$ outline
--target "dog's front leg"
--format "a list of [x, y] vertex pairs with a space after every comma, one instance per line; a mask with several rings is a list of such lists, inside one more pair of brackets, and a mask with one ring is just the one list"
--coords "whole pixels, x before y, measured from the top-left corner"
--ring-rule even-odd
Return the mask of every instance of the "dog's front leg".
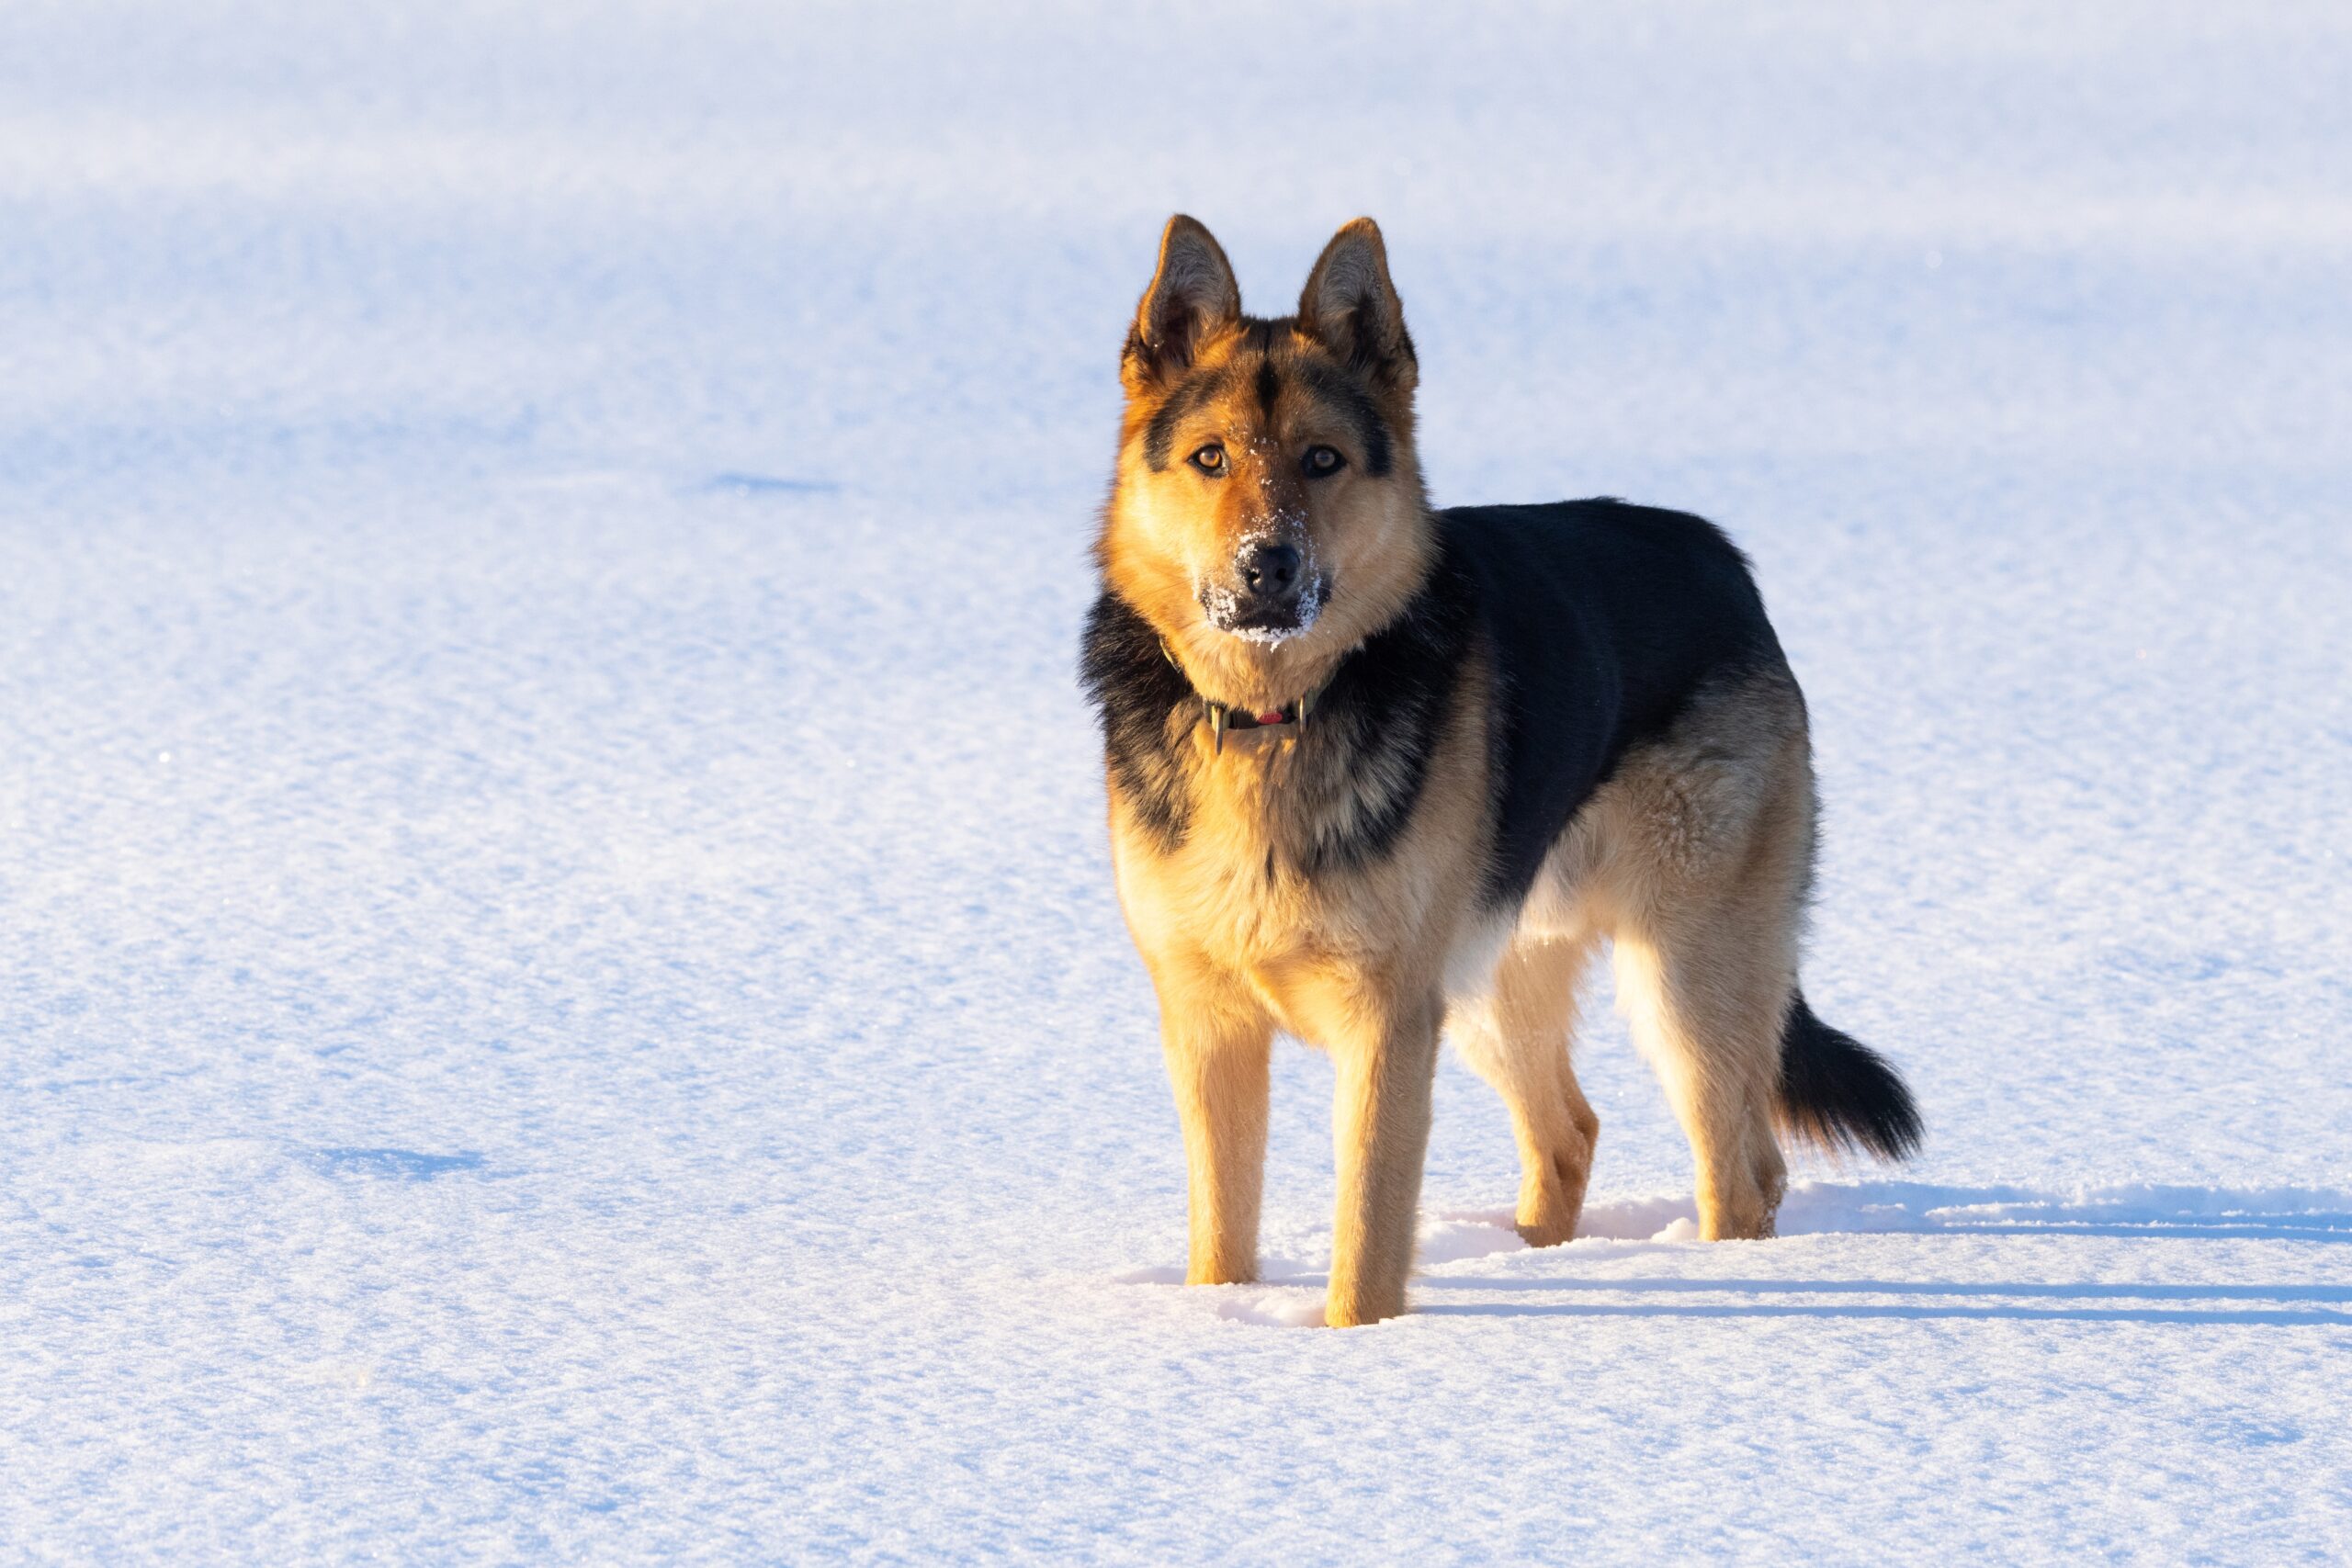
[[1153, 966], [1160, 998], [1164, 1053], [1182, 1128], [1189, 1174], [1189, 1285], [1250, 1282], [1257, 1277], [1256, 1257], [1267, 1133], [1272, 1021], [1261, 1004], [1238, 981], [1198, 964], [1163, 964]]
[[1333, 1259], [1326, 1307], [1327, 1324], [1344, 1326], [1377, 1322], [1404, 1313], [1406, 1282], [1413, 1260], [1419, 1193], [1431, 1118], [1432, 1085], [1442, 1006], [1435, 991], [1415, 989], [1344, 1009], [1341, 1025], [1328, 1034], [1337, 1070], [1335, 1121], [1338, 1187]]

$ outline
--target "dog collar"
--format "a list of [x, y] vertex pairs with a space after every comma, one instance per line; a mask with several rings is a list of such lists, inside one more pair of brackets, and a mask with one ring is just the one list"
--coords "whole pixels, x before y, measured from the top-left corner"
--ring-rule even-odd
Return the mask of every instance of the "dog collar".
[[1223, 739], [1227, 730], [1290, 728], [1295, 738], [1304, 732], [1321, 687], [1280, 708], [1254, 711], [1202, 699], [1212, 733], [1214, 753], [1221, 755]]
[[[1329, 682], [1328, 678], [1295, 701], [1276, 708], [1255, 709], [1219, 703], [1204, 697], [1200, 697], [1211, 732], [1214, 754], [1220, 755], [1227, 730], [1290, 729], [1294, 739], [1304, 733], [1316, 703]], [[1159, 641], [1164, 659], [1182, 674], [1182, 667], [1163, 637]]]

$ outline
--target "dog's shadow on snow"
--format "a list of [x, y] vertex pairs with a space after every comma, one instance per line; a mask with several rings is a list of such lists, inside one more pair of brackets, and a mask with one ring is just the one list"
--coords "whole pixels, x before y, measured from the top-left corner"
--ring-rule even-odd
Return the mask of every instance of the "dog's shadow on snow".
[[[2352, 1303], [2352, 1289], [2299, 1285], [2148, 1286], [2086, 1282], [2065, 1283], [1929, 1282], [1870, 1280], [1635, 1279], [1572, 1281], [1449, 1278], [1421, 1281], [1422, 1289], [1498, 1291], [1539, 1290], [1547, 1293], [1605, 1292], [1617, 1295], [1697, 1293], [1820, 1297], [1844, 1294], [1952, 1299], [1883, 1301], [1762, 1301], [1457, 1302], [1422, 1297], [1413, 1309], [1423, 1315], [1957, 1320], [2039, 1320], [2054, 1322], [2352, 1326], [2352, 1312], [2315, 1305], [2214, 1306], [2213, 1301], [2324, 1303]], [[2122, 1301], [2175, 1301], [2198, 1303], [2177, 1307], [2103, 1305]], [[2086, 1304], [2037, 1304], [2051, 1300]]]
[[[1577, 1262], [1608, 1253], [1622, 1257], [1627, 1244], [1666, 1246], [1696, 1240], [1695, 1214], [1689, 1200], [1656, 1199], [1592, 1203], [1557, 1270], [1473, 1276], [1451, 1270], [1470, 1260], [1526, 1252], [1507, 1212], [1442, 1212], [1424, 1218], [1413, 1309], [1420, 1316], [1928, 1319], [2352, 1327], [2352, 1285], [1770, 1279], [1581, 1275]], [[2064, 1196], [2016, 1188], [1959, 1188], [1900, 1182], [1852, 1184], [1803, 1183], [1792, 1190], [1780, 1213], [1780, 1235], [1790, 1237], [1819, 1235], [2093, 1236], [2165, 1241], [2257, 1240], [2352, 1245], [2352, 1194], [2303, 1189], [2250, 1190], [2143, 1186], [2098, 1189]], [[1218, 1304], [1220, 1316], [1272, 1326], [1320, 1322], [1321, 1271], [1270, 1258], [1267, 1280]], [[1148, 1269], [1126, 1277], [1138, 1282], [1182, 1277], [1182, 1271]]]
[[[1421, 1277], [1417, 1311], [1432, 1315], [1644, 1316], [1739, 1318], [1812, 1317], [2352, 1326], [2352, 1286], [2072, 1282], [1968, 1282], [1841, 1279], [1469, 1277], [1441, 1272]], [[2015, 1188], [1955, 1188], [1879, 1181], [1850, 1186], [1807, 1182], [1792, 1190], [1780, 1216], [1782, 1235], [1844, 1234], [2115, 1237], [2167, 1241], [2243, 1239], [2352, 1244], [2352, 1200], [2341, 1193], [2306, 1190], [2248, 1191], [2149, 1186], [2097, 1190], [2064, 1196]], [[1621, 1240], [1676, 1241], [1696, 1237], [1695, 1213], [1686, 1201], [1638, 1201], [1594, 1205], [1581, 1234]], [[1552, 1297], [1608, 1296], [1611, 1300], [1511, 1300], [1531, 1293]], [[1503, 1300], [1451, 1301], [1470, 1292]]]

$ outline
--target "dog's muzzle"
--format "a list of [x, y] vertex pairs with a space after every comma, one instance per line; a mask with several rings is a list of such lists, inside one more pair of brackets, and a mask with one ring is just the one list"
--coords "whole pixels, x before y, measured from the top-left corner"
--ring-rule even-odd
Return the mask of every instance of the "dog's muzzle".
[[1322, 601], [1322, 581], [1296, 547], [1280, 542], [1261, 542], [1246, 547], [1234, 561], [1231, 585], [1205, 585], [1200, 598], [1209, 622], [1219, 630], [1251, 640], [1274, 642], [1303, 633], [1313, 624]]

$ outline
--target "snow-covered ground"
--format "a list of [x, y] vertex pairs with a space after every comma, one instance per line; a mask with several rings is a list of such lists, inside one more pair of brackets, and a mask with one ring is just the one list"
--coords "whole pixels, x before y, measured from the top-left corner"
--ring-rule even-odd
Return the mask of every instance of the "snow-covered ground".
[[[0, 14], [0, 1559], [234, 1562], [1009, 1557], [1250, 1562], [2340, 1558], [2352, 1538], [2352, 15], [2340, 6], [1586, 6], [1566, 12], [827, 6], [52, 4]], [[1094, 737], [1070, 671], [1115, 411], [1114, 353], [1173, 209], [1215, 226], [1259, 307], [1281, 309], [1338, 221], [1379, 217], [1424, 362], [1425, 453], [1442, 502], [1613, 493], [1708, 512], [1749, 547], [1815, 714], [1828, 837], [1808, 988], [1827, 1017], [1893, 1055], [1921, 1095], [1930, 1142], [1905, 1172], [1807, 1165], [1775, 1243], [1684, 1242], [1689, 1156], [1601, 994], [1582, 1070], [1604, 1124], [1589, 1239], [1531, 1253], [1500, 1223], [1518, 1179], [1500, 1107], [1455, 1063], [1442, 1068], [1416, 1315], [1363, 1332], [1306, 1332], [1329, 1239], [1329, 1065], [1295, 1045], [1279, 1055], [1264, 1286], [1183, 1291], [1182, 1165], [1148, 993], [1108, 884]]]

